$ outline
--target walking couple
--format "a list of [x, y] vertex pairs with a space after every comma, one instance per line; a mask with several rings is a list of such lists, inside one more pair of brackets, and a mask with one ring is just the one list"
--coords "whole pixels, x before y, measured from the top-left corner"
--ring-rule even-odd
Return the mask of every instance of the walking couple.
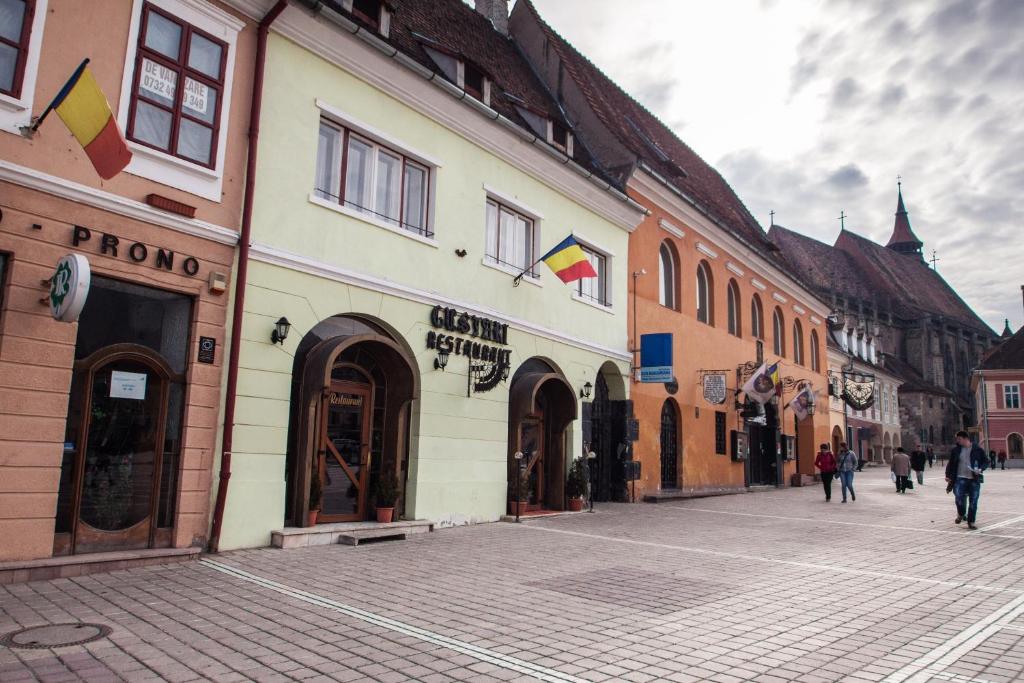
[[847, 491], [849, 491], [850, 499], [856, 501], [853, 485], [854, 472], [857, 470], [859, 458], [844, 442], [839, 445], [840, 453], [838, 459], [831, 451], [828, 444], [823, 442], [813, 464], [819, 469], [827, 502], [831, 501], [833, 477], [838, 477], [841, 483], [842, 499], [843, 504], [847, 502]]

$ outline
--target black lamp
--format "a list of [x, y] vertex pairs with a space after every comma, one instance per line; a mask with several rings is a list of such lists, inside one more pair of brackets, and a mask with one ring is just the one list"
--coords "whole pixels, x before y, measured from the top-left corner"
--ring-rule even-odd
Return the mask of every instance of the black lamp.
[[593, 386], [588, 380], [583, 386], [580, 393], [580, 397], [584, 399], [590, 399], [593, 387]]
[[291, 325], [287, 318], [282, 316], [275, 324], [275, 328], [272, 332], [271, 337], [272, 343], [281, 344], [285, 341], [289, 333]]
[[441, 369], [443, 372], [448, 362], [449, 352], [447, 349], [443, 349], [439, 348], [438, 351], [437, 357], [434, 361], [434, 365], [435, 369]]

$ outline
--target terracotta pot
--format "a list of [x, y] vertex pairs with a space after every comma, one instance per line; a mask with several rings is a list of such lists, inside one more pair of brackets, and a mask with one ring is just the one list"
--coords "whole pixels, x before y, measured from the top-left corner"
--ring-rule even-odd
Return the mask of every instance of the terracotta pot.
[[529, 505], [528, 501], [510, 501], [510, 515], [524, 515], [528, 511]]
[[308, 510], [308, 517], [307, 521], [309, 526], [316, 526], [318, 517], [319, 510]]
[[569, 511], [576, 512], [582, 511], [584, 502], [582, 498], [570, 498], [568, 501], [568, 507]]
[[391, 523], [393, 519], [394, 509], [393, 507], [376, 507], [376, 517], [378, 523]]

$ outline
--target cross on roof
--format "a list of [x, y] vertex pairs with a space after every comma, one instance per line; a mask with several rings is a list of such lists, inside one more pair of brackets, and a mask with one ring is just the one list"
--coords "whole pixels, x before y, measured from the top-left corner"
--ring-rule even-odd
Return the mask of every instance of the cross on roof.
[[841, 221], [841, 229], [845, 230], [845, 213], [842, 209], [840, 216], [836, 219]]
[[770, 214], [771, 222], [771, 226], [774, 226], [774, 219], [775, 211], [771, 209]]
[[935, 265], [937, 261], [942, 259], [937, 258], [936, 254], [936, 250], [932, 249], [932, 257], [933, 258], [929, 259], [932, 265], [933, 270], [937, 270], [936, 265]]

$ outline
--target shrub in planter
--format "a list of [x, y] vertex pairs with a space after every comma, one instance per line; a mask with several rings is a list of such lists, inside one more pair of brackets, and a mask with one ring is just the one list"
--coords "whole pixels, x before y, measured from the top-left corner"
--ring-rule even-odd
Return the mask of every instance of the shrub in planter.
[[392, 521], [395, 505], [399, 497], [399, 491], [394, 471], [382, 470], [377, 477], [374, 488], [374, 498], [378, 522], [387, 523]]
[[587, 492], [587, 487], [588, 483], [586, 469], [582, 458], [575, 458], [572, 463], [569, 470], [565, 486], [565, 494], [569, 500], [570, 510], [578, 511], [582, 508], [582, 501]]
[[322, 500], [322, 483], [318, 471], [313, 471], [311, 479], [308, 512], [308, 526], [314, 526], [317, 522], [318, 514], [321, 508]]

